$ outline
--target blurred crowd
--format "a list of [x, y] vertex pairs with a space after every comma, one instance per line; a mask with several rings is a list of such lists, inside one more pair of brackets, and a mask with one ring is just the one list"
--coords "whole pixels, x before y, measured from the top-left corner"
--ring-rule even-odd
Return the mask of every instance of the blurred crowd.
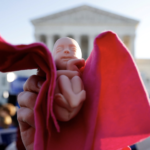
[[5, 103], [7, 104], [0, 105], [0, 150], [25, 150], [21, 139], [19, 127], [17, 119], [17, 111], [18, 107], [15, 105], [11, 103]]
[[0, 129], [15, 128], [18, 126], [16, 111], [17, 111], [17, 107], [10, 103], [7, 103], [3, 105], [0, 105]]
[[16, 111], [17, 113], [17, 107], [10, 103], [7, 103], [3, 105], [0, 105], [0, 150], [5, 150], [9, 144], [11, 144], [12, 141], [13, 143], [16, 139], [17, 134], [16, 133], [18, 125], [17, 116]]

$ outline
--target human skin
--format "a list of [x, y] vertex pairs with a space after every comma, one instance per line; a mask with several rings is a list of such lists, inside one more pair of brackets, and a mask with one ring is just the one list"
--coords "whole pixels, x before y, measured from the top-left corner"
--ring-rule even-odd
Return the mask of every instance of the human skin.
[[20, 106], [20, 108], [17, 112], [17, 117], [19, 124], [21, 136], [23, 143], [26, 149], [27, 150], [33, 150], [34, 142], [35, 127], [34, 114], [34, 108], [37, 97], [41, 87], [45, 80], [44, 78], [38, 75], [34, 75], [30, 77], [29, 78], [24, 85], [24, 91], [19, 94], [17, 99]]

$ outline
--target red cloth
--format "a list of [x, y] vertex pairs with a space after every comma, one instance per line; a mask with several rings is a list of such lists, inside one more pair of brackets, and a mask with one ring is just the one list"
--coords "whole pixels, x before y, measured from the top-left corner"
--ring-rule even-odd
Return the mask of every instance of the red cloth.
[[148, 98], [132, 58], [127, 50], [114, 33], [109, 31], [103, 33], [96, 37], [93, 50], [86, 63], [82, 77], [86, 92], [87, 92], [87, 98], [79, 114], [69, 122], [57, 122], [57, 121], [53, 112], [53, 96], [56, 78], [56, 70], [54, 62], [48, 49], [42, 44], [38, 43], [27, 45], [16, 46], [6, 43], [3, 41], [0, 42], [0, 70], [3, 72], [36, 68], [40, 68], [46, 73], [46, 80], [38, 96], [35, 107], [35, 120], [36, 130], [34, 148], [36, 150], [104, 150], [114, 150], [122, 148], [132, 144], [143, 138], [145, 138], [150, 135], [150, 107], [148, 102]]
[[122, 149], [119, 150], [131, 150], [130, 147], [126, 147]]

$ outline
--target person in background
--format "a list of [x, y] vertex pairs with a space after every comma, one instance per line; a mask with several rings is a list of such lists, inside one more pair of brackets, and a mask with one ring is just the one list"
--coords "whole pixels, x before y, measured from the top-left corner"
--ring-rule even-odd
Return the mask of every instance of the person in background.
[[0, 129], [4, 129], [13, 127], [13, 122], [12, 118], [16, 113], [16, 107], [13, 105], [8, 103], [6, 104], [1, 106], [0, 109]]

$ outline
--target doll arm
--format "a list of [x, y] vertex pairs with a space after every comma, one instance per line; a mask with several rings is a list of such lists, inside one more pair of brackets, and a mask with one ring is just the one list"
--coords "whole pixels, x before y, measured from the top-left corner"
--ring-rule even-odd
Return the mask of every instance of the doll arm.
[[72, 59], [68, 61], [67, 66], [67, 70], [78, 71], [79, 73], [79, 69], [85, 66], [85, 60], [83, 59]]

